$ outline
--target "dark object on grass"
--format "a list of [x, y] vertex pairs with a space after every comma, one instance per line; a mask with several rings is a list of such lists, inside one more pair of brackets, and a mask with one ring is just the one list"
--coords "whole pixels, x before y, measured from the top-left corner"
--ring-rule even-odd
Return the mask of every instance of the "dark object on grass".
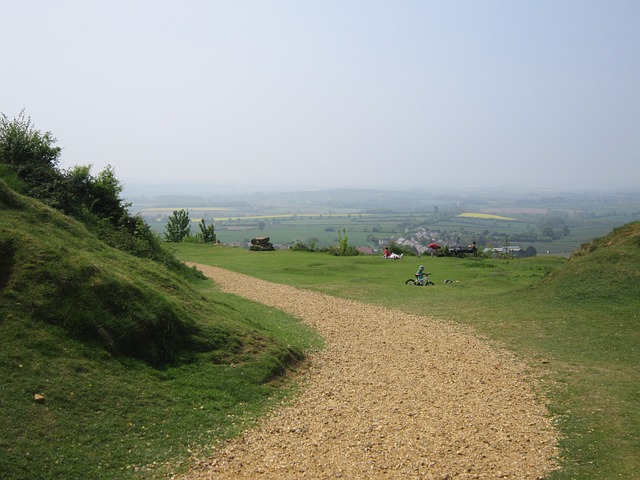
[[276, 250], [270, 242], [270, 237], [259, 237], [251, 240], [251, 246], [248, 248], [252, 251], [271, 251]]

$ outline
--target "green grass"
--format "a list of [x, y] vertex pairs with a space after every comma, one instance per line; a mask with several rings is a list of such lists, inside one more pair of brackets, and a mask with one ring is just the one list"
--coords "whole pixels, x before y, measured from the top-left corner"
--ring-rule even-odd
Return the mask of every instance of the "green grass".
[[[511, 350], [528, 362], [533, 375], [543, 380], [539, 387], [547, 396], [550, 409], [562, 434], [562, 470], [551, 475], [552, 479], [595, 478], [633, 478], [640, 469], [640, 380], [640, 332], [638, 316], [640, 309], [640, 222], [617, 229], [607, 238], [588, 244], [570, 260], [550, 256], [513, 260], [410, 257], [394, 261], [371, 257], [335, 257], [325, 254], [283, 251], [253, 252], [243, 249], [187, 244], [178, 246], [177, 256], [196, 262], [220, 266], [273, 281], [450, 320], [468, 325], [492, 342]], [[412, 276], [420, 263], [425, 265], [436, 285], [432, 287], [407, 287], [403, 282]], [[443, 284], [444, 279], [452, 279], [454, 284]]]
[[[193, 455], [233, 436], [289, 394], [295, 386], [283, 380], [282, 373], [295, 369], [305, 350], [322, 345], [316, 334], [283, 313], [219, 292], [213, 283], [195, 275], [179, 276], [154, 263], [131, 257], [101, 244], [79, 224], [15, 193], [0, 181], [0, 471], [3, 478], [167, 478], [173, 468], [187, 465]], [[396, 262], [376, 257], [336, 257], [326, 254], [285, 251], [261, 252], [198, 244], [173, 245], [178, 258], [223, 267], [278, 282], [467, 324], [494, 343], [512, 350], [528, 362], [562, 434], [562, 470], [551, 475], [555, 479], [592, 478], [633, 478], [640, 469], [640, 401], [639, 378], [640, 234], [637, 222], [587, 245], [570, 260], [551, 256], [514, 260], [408, 257]], [[432, 273], [433, 287], [408, 287], [404, 283], [422, 263]], [[45, 396], [43, 404], [34, 401], [35, 392]]]
[[[250, 422], [290, 392], [272, 379], [284, 366], [277, 354], [267, 350], [256, 358], [248, 354], [232, 363], [204, 355], [194, 362], [157, 369], [133, 359], [115, 358], [104, 351], [69, 339], [55, 326], [44, 327], [36, 322], [5, 322], [0, 327], [0, 331], [5, 344], [0, 354], [0, 368], [4, 374], [0, 393], [1, 469], [4, 478], [124, 478], [151, 477], [166, 478], [171, 468], [188, 462], [192, 454], [239, 433]], [[318, 344], [313, 335], [301, 329], [296, 321], [276, 311], [233, 298], [225, 298], [226, 311], [218, 314], [239, 322], [247, 321], [277, 326], [279, 336], [302, 348]], [[46, 396], [43, 405], [33, 402], [34, 392]], [[219, 294], [202, 292], [213, 300], [219, 298]]]
[[[103, 245], [79, 224], [37, 202], [17, 195], [0, 182], [0, 455], [0, 475], [3, 479], [140, 478], [167, 478], [172, 470], [186, 467], [193, 454], [234, 435], [290, 393], [295, 385], [284, 381], [283, 373], [297, 369], [305, 351], [322, 346], [317, 334], [297, 320], [278, 311], [219, 292], [214, 283], [194, 275], [182, 277], [153, 262], [140, 260]], [[34, 402], [34, 394], [44, 395], [44, 403]]]
[[[20, 332], [30, 336], [19, 351], [13, 348], [3, 352], [0, 358], [3, 374], [0, 404], [2, 432], [0, 444], [3, 454], [0, 464], [6, 478], [120, 478], [134, 477], [135, 470], [159, 470], [160, 479], [167, 475], [164, 462], [175, 465], [188, 461], [191, 452], [238, 433], [243, 425], [260, 414], [285, 393], [272, 380], [274, 359], [240, 363], [236, 366], [205, 361], [157, 370], [133, 361], [119, 360], [97, 354], [93, 349], [67, 341], [57, 332], [43, 332], [41, 328], [32, 326]], [[41, 393], [46, 397], [43, 404], [34, 404], [33, 393]], [[3, 339], [11, 338], [11, 331], [3, 326]]]

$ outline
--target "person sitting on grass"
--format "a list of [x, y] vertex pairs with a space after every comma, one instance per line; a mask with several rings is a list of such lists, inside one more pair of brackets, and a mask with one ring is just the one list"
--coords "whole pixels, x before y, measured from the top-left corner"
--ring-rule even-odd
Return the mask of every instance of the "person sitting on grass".
[[391, 253], [387, 247], [385, 247], [384, 252], [384, 258], [387, 259], [400, 259], [404, 256], [402, 255], [404, 254], [398, 255], [395, 253]]

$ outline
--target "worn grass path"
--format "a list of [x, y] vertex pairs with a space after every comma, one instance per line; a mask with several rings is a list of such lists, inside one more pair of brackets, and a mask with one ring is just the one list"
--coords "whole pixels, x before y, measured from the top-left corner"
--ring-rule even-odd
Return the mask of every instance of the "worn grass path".
[[498, 350], [461, 327], [433, 319], [272, 283], [214, 267], [197, 265], [208, 276], [215, 280], [223, 290], [275, 307], [298, 317], [318, 330], [326, 340], [326, 349], [313, 356], [301, 395], [292, 403], [265, 419], [258, 427], [220, 449], [214, 457], [198, 461], [185, 479], [325, 479], [333, 478], [360, 479], [464, 479], [487, 478], [533, 479], [543, 478], [555, 468], [556, 434], [545, 409], [526, 380], [523, 365], [506, 352]]

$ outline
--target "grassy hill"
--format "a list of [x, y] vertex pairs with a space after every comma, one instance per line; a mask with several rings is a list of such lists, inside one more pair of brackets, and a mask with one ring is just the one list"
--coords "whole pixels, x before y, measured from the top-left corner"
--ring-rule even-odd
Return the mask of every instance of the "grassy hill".
[[[313, 333], [279, 312], [220, 293], [214, 285], [193, 273], [183, 277], [155, 264], [128, 256], [99, 242], [79, 224], [34, 201], [18, 195], [0, 181], [0, 473], [9, 478], [166, 478], [166, 463], [187, 462], [192, 452], [233, 435], [285, 393], [273, 379], [300, 358], [304, 349], [320, 343]], [[640, 222], [628, 224], [584, 245], [569, 260], [550, 256], [514, 260], [413, 257], [394, 262], [374, 256], [336, 257], [326, 254], [288, 251], [260, 252], [198, 244], [176, 245], [178, 258], [224, 267], [266, 279], [466, 324], [497, 345], [510, 349], [529, 363], [562, 433], [562, 469], [551, 478], [633, 478], [640, 469], [640, 391], [638, 387], [640, 356]], [[408, 287], [404, 283], [423, 262], [437, 285], [425, 288]], [[44, 402], [35, 402], [35, 393], [44, 395]]]
[[627, 305], [629, 298], [638, 298], [640, 291], [640, 271], [638, 267], [640, 260], [640, 222], [633, 222], [617, 228], [607, 235], [584, 244], [580, 249], [573, 253], [571, 259], [564, 268], [550, 275], [542, 285], [557, 289], [558, 297], [570, 301], [588, 302], [597, 305], [604, 301], [610, 306]]
[[274, 380], [303, 357], [303, 350], [319, 343], [313, 332], [281, 313], [217, 292], [214, 285], [193, 271], [181, 276], [154, 262], [136, 258], [102, 244], [79, 223], [27, 197], [19, 195], [0, 180], [0, 442], [0, 470], [2, 478], [120, 478], [166, 474], [163, 463], [183, 463], [195, 449], [234, 434], [242, 424], [238, 419], [257, 415], [283, 393]]
[[635, 478], [640, 468], [638, 457], [640, 444], [640, 327], [640, 221], [617, 228], [607, 236], [585, 243], [563, 267], [554, 271], [528, 293], [524, 300], [538, 318], [532, 342], [554, 362], [551, 379], [554, 383], [551, 408], [564, 432], [563, 446], [567, 453], [565, 460], [569, 471], [557, 478]]

